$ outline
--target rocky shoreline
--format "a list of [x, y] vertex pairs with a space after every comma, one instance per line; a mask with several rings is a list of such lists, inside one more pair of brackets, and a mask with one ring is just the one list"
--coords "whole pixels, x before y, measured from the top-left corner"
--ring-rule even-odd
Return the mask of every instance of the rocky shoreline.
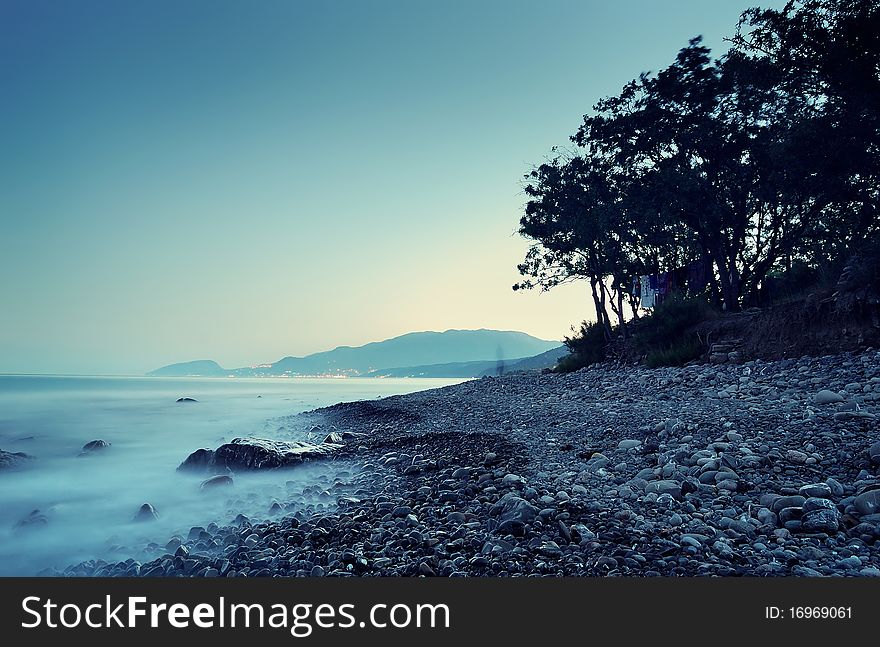
[[150, 562], [85, 562], [56, 575], [234, 576], [880, 576], [880, 350], [860, 353], [776, 361], [650, 369], [634, 366], [596, 365], [568, 375], [528, 373], [481, 379], [452, 386], [374, 401], [341, 404], [292, 417], [291, 424], [311, 427], [314, 435], [347, 434], [350, 440], [328, 459], [357, 466], [351, 478], [320, 492], [336, 499], [334, 507], [303, 506], [294, 513], [262, 520], [239, 517], [226, 526], [194, 527], [186, 537], [173, 537]]

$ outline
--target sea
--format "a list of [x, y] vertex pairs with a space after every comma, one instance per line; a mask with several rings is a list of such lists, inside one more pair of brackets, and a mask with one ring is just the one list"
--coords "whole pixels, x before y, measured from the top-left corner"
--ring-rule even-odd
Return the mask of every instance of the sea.
[[[279, 500], [294, 510], [297, 494], [313, 484], [332, 483], [340, 466], [315, 463], [290, 469], [236, 474], [234, 486], [226, 494], [209, 493], [200, 489], [201, 475], [178, 472], [176, 468], [194, 449], [214, 448], [239, 436], [319, 440], [317, 431], [305, 432], [297, 413], [340, 402], [367, 400], [455, 384], [459, 379], [381, 378], [191, 378], [0, 375], [0, 449], [33, 456], [22, 468], [0, 470], [0, 577], [43, 574], [88, 560], [147, 559], [144, 546], [160, 551], [174, 534], [185, 538], [191, 527], [230, 523], [239, 513], [256, 520], [268, 519], [270, 506]], [[143, 503], [151, 504], [159, 517], [147, 522], [133, 520]], [[81, 456], [84, 444], [101, 439], [111, 444], [106, 449]], [[32, 514], [42, 519], [37, 523], [21, 523]], [[196, 402], [177, 402], [181, 398], [193, 398]]]

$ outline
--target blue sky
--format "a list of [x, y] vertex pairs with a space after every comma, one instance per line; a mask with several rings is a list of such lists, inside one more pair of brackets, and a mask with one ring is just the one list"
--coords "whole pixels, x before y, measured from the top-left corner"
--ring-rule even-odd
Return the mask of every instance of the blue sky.
[[546, 294], [511, 292], [527, 242], [514, 235], [522, 206], [521, 176], [573, 133], [592, 104], [640, 73], [666, 66], [692, 35], [701, 34], [719, 53], [740, 12], [757, 0], [480, 2], [368, 1], [153, 2], [0, 0], [0, 372], [138, 373], [175, 361], [210, 357], [231, 368], [419, 330], [480, 327], [521, 330], [546, 338], [561, 338], [573, 324], [592, 315], [586, 285], [571, 285]]

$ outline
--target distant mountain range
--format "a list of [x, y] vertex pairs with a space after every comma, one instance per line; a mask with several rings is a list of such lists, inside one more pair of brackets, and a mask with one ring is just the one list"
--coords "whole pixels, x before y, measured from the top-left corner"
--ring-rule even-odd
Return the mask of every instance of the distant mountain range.
[[169, 377], [192, 376], [211, 377], [333, 376], [406, 377], [477, 377], [505, 371], [551, 366], [568, 351], [557, 342], [542, 340], [520, 331], [474, 330], [448, 330], [444, 332], [415, 332], [357, 347], [343, 346], [302, 357], [286, 357], [271, 364], [227, 370], [212, 360], [199, 360], [169, 365], [151, 372], [146, 375]]

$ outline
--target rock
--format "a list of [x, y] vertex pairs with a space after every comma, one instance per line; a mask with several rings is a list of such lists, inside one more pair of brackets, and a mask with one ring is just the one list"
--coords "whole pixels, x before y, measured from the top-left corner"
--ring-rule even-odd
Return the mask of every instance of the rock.
[[839, 411], [834, 414], [834, 419], [840, 421], [863, 420], [873, 420], [877, 417], [873, 414], [865, 411]]
[[546, 557], [558, 557], [562, 555], [562, 550], [556, 542], [548, 540], [543, 542], [539, 548], [539, 552]]
[[207, 490], [234, 486], [233, 478], [228, 475], [216, 475], [205, 480], [201, 483], [200, 488], [202, 490]]
[[809, 457], [806, 453], [798, 450], [787, 450], [785, 454], [786, 460], [791, 463], [796, 464], [802, 465], [806, 463]]
[[675, 498], [680, 498], [682, 494], [682, 487], [679, 482], [672, 480], [661, 480], [649, 482], [646, 487], [646, 493], [653, 493], [658, 495], [667, 494]]
[[809, 532], [818, 532], [833, 533], [837, 531], [839, 526], [840, 515], [835, 507], [816, 509], [805, 513], [801, 520], [802, 530]]
[[207, 471], [213, 461], [214, 451], [206, 448], [202, 448], [191, 453], [177, 468], [178, 471]]
[[823, 389], [818, 392], [814, 397], [814, 403], [821, 405], [844, 402], [845, 398], [839, 394], [831, 390]]
[[150, 503], [144, 503], [135, 515], [133, 520], [137, 522], [153, 521], [158, 519], [158, 514], [154, 508]]
[[191, 397], [181, 397], [176, 400], [176, 402], [180, 403], [187, 402], [198, 402], [197, 400]]
[[845, 491], [843, 486], [835, 479], [829, 476], [825, 482], [829, 487], [834, 497], [842, 497]]
[[108, 448], [112, 443], [99, 439], [88, 442], [82, 448], [80, 456], [88, 455], [96, 452], [100, 452]]
[[815, 483], [813, 484], [805, 485], [799, 488], [799, 494], [807, 498], [814, 497], [818, 497], [824, 499], [829, 499], [832, 495], [831, 487], [825, 483]]
[[853, 500], [853, 505], [858, 512], [862, 515], [868, 515], [880, 512], [880, 489], [870, 490], [859, 495]]
[[322, 440], [322, 444], [333, 444], [340, 445], [344, 444], [343, 435], [336, 431], [330, 433]]
[[45, 514], [41, 513], [39, 509], [34, 509], [25, 517], [19, 520], [14, 526], [14, 530], [19, 531], [28, 531], [46, 527], [48, 524], [48, 519]]
[[802, 507], [807, 499], [803, 496], [797, 495], [785, 496], [779, 497], [772, 501], [769, 507], [774, 513], [779, 514], [781, 510], [791, 507]]
[[497, 503], [493, 505], [490, 511], [491, 514], [500, 514], [500, 522], [511, 521], [518, 521], [526, 524], [531, 523], [538, 514], [538, 509], [522, 498], [509, 493], [500, 499]]
[[880, 465], [880, 441], [874, 443], [869, 447], [868, 454], [872, 463]]
[[432, 567], [426, 562], [421, 562], [418, 568], [419, 574], [428, 577], [434, 577], [436, 574]]
[[627, 439], [619, 441], [618, 445], [618, 449], [627, 450], [632, 449], [638, 447], [642, 444], [641, 441], [633, 439]]
[[0, 470], [17, 468], [23, 466], [26, 462], [32, 458], [32, 457], [23, 452], [9, 452], [0, 450]]
[[342, 445], [332, 444], [316, 444], [294, 441], [287, 442], [253, 438], [235, 438], [232, 442], [222, 445], [216, 450], [199, 449], [189, 455], [177, 469], [182, 470], [196, 469], [218, 473], [239, 470], [273, 469], [298, 465], [306, 461], [330, 457], [340, 449]]
[[517, 488], [523, 486], [523, 480], [521, 476], [514, 474], [506, 474], [503, 478], [501, 484], [505, 487], [512, 487]]

